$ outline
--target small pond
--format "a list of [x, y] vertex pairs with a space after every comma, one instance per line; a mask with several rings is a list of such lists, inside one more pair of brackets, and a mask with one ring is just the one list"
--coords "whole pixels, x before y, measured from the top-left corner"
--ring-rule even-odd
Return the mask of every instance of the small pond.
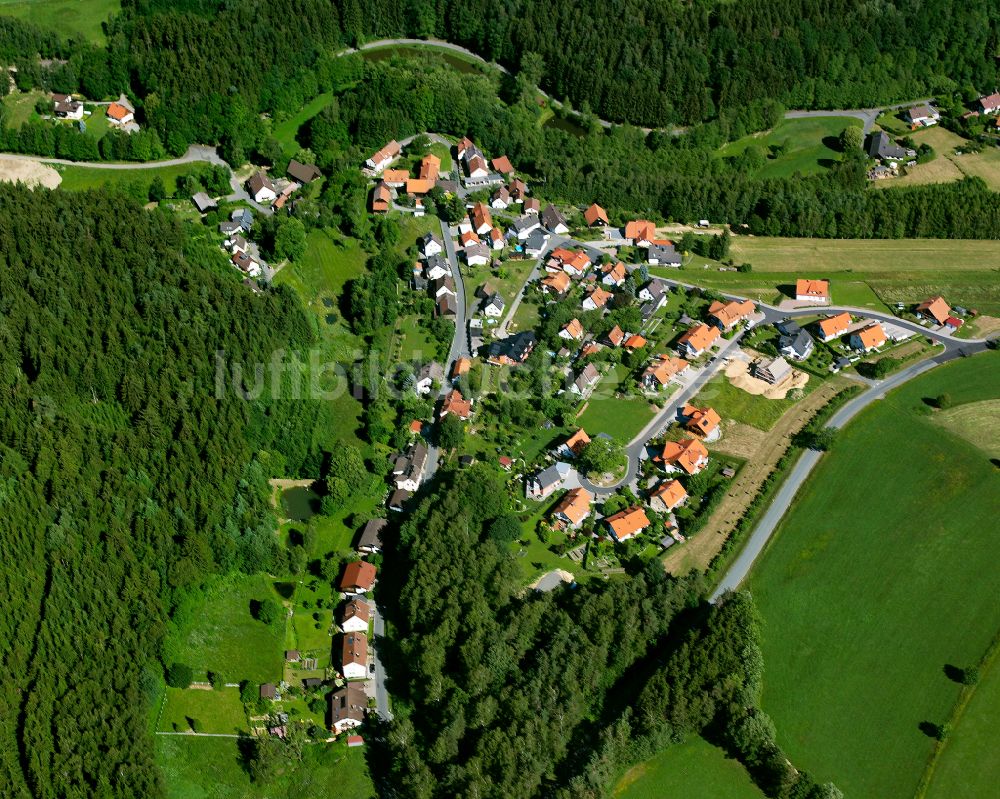
[[583, 137], [587, 135], [587, 129], [571, 118], [562, 117], [557, 114], [551, 117], [544, 123], [544, 127], [549, 127], [560, 130], [578, 137]]
[[410, 56], [425, 54], [430, 54], [441, 59], [450, 66], [461, 73], [470, 74], [483, 71], [484, 66], [435, 46], [404, 45], [383, 47], [363, 51], [361, 56], [370, 61], [382, 61], [389, 60], [393, 55]]
[[289, 519], [296, 521], [305, 521], [320, 512], [321, 498], [312, 488], [302, 486], [290, 488], [282, 492], [281, 500], [285, 516]]

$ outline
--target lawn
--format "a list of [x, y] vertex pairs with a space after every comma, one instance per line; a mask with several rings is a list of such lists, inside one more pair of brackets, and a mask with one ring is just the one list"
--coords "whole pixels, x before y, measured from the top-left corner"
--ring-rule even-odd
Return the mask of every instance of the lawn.
[[296, 138], [299, 130], [304, 124], [318, 114], [333, 101], [333, 94], [328, 92], [319, 95], [314, 98], [295, 114], [275, 125], [272, 130], [272, 135], [281, 145], [287, 156], [293, 156], [298, 150], [300, 146]]
[[1000, 760], [997, 756], [997, 720], [1000, 716], [1000, 662], [994, 660], [991, 666], [982, 676], [957, 725], [947, 740], [938, 761], [926, 794], [927, 799], [977, 799], [995, 794], [996, 786], [1000, 784]]
[[765, 431], [770, 430], [788, 409], [820, 384], [820, 379], [812, 375], [798, 398], [768, 399], [762, 396], [756, 396], [732, 385], [727, 377], [722, 374], [717, 374], [702, 389], [692, 402], [696, 407], [711, 406], [718, 412], [723, 419], [731, 419]]
[[167, 687], [164, 706], [157, 727], [159, 731], [176, 731], [185, 732], [191, 729], [192, 720], [197, 720], [200, 724], [199, 732], [223, 734], [236, 734], [250, 731], [241, 699], [239, 688], [234, 687], [217, 690], [204, 690], [196, 688], [180, 689]]
[[924, 398], [950, 393], [955, 407], [1000, 397], [1000, 354], [991, 352], [937, 368], [899, 389], [849, 423], [806, 486], [752, 574], [750, 584], [764, 619], [765, 709], [775, 718], [780, 742], [794, 763], [821, 781], [834, 780], [847, 796], [911, 797], [935, 743], [921, 727], [948, 720], [960, 688], [944, 674], [944, 665], [976, 663], [1000, 626], [1000, 574], [995, 567], [1000, 551], [995, 522], [1000, 510], [1000, 474], [983, 451], [939, 426]]
[[168, 660], [184, 663], [193, 667], [196, 680], [204, 680], [208, 671], [219, 671], [231, 682], [249, 679], [255, 682], [266, 682], [281, 679], [283, 659], [284, 624], [266, 625], [252, 617], [250, 609], [251, 602], [268, 598], [281, 601], [270, 580], [266, 575], [221, 577], [206, 589], [204, 596], [190, 612], [188, 623], [173, 635], [170, 642]]
[[623, 777], [613, 791], [614, 799], [720, 799], [761, 799], [764, 795], [754, 784], [744, 767], [737, 761], [726, 757], [723, 751], [700, 738], [696, 737], [664, 750], [652, 758], [630, 769]]
[[168, 196], [174, 196], [177, 192], [176, 181], [181, 176], [197, 172], [201, 167], [196, 164], [184, 164], [171, 166], [147, 169], [114, 169], [77, 166], [56, 166], [62, 178], [60, 188], [71, 191], [98, 188], [108, 185], [127, 183], [137, 183], [147, 188], [157, 175], [164, 181]]
[[620, 383], [629, 376], [629, 370], [623, 364], [618, 364], [601, 379], [587, 403], [586, 408], [577, 418], [577, 424], [585, 429], [592, 438], [603, 431], [625, 445], [638, 434], [653, 417], [653, 407], [646, 398], [616, 398], [614, 395]]
[[[463, 273], [469, 311], [474, 314], [482, 300], [476, 293], [480, 286], [487, 283], [505, 299], [505, 314], [537, 262], [530, 260], [509, 260], [502, 263], [496, 270], [485, 267], [474, 267]], [[468, 269], [463, 265], [463, 270]]]
[[397, 326], [398, 360], [402, 362], [408, 362], [416, 360], [425, 361], [436, 359], [437, 348], [436, 341], [419, 325], [420, 319], [415, 315], [408, 315], [399, 319]]
[[156, 759], [163, 774], [167, 799], [296, 799], [305, 796], [349, 797], [353, 799], [370, 799], [376, 795], [368, 771], [364, 747], [348, 749], [345, 742], [305, 746], [302, 763], [292, 772], [279, 775], [270, 783], [263, 786], [252, 783], [244, 767], [237, 739], [185, 736], [156, 736]]
[[0, 0], [0, 15], [10, 16], [22, 19], [43, 28], [54, 31], [65, 38], [80, 33], [88, 40], [102, 45], [105, 39], [101, 23], [120, 10], [120, 0]]
[[[12, 128], [18, 128], [34, 116], [36, 103], [39, 98], [44, 97], [46, 93], [40, 90], [32, 90], [25, 92], [16, 91], [2, 98], [6, 110], [5, 127]], [[4, 14], [7, 7], [0, 1], [0, 14]]]
[[834, 162], [842, 159], [843, 155], [839, 146], [839, 136], [847, 126], [861, 126], [861, 121], [850, 117], [823, 117], [815, 118], [782, 120], [771, 131], [749, 135], [726, 145], [718, 151], [718, 156], [727, 158], [740, 155], [753, 144], [768, 151], [772, 148], [784, 148], [776, 157], [769, 157], [756, 174], [763, 178], [789, 177], [797, 173], [804, 175], [816, 174], [829, 168]]

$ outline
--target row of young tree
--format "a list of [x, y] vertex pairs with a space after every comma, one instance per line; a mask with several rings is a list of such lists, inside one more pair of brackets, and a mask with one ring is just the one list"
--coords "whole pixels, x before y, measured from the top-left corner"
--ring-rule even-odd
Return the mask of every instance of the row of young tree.
[[[295, 473], [310, 455], [312, 403], [280, 401], [269, 389], [257, 400], [244, 399], [233, 385], [230, 365], [239, 364], [252, 382], [252, 364], [268, 362], [272, 348], [303, 349], [313, 337], [296, 297], [285, 289], [256, 294], [245, 290], [215, 248], [191, 247], [182, 224], [166, 213], [142, 211], [141, 203], [111, 192], [64, 193], [0, 185], [0, 338], [0, 442], [0, 538], [6, 555], [0, 573], [0, 665], [7, 676], [0, 687], [0, 791], [10, 797], [142, 797], [162, 792], [147, 720], [162, 683], [161, 650], [171, 611], [211, 573], [273, 571], [286, 557], [276, 543], [266, 481], [275, 465], [259, 453], [265, 449]], [[227, 367], [220, 378], [215, 355], [221, 351]]]

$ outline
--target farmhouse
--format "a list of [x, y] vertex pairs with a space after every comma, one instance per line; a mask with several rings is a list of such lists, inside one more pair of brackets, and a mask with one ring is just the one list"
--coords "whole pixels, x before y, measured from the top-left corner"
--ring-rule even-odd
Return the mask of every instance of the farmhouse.
[[665, 443], [662, 453], [658, 458], [667, 472], [683, 471], [690, 475], [697, 474], [707, 465], [709, 458], [709, 453], [702, 443], [696, 439], [686, 439], [679, 441], [669, 441]]
[[690, 359], [697, 358], [709, 349], [719, 338], [721, 334], [719, 328], [700, 323], [684, 333], [678, 341], [678, 349]]
[[721, 419], [718, 413], [712, 407], [701, 408], [691, 405], [685, 405], [680, 412], [681, 417], [684, 421], [684, 425], [687, 430], [710, 440], [718, 435], [718, 429]]
[[376, 173], [380, 172], [395, 160], [401, 153], [401, 147], [394, 139], [367, 159], [366, 166]]
[[583, 301], [582, 306], [584, 310], [595, 310], [603, 308], [612, 297], [612, 293], [607, 291], [599, 287], [594, 287], [587, 295]]
[[453, 389], [446, 394], [439, 413], [439, 418], [442, 419], [449, 414], [453, 414], [463, 421], [468, 419], [471, 415], [472, 401], [464, 399], [461, 393], [458, 389]]
[[916, 309], [916, 314], [938, 325], [944, 325], [951, 315], [951, 308], [942, 296], [936, 296], [920, 304]]
[[722, 331], [729, 331], [739, 323], [749, 318], [755, 311], [755, 304], [750, 300], [744, 300], [740, 302], [732, 301], [724, 303], [719, 301], [712, 302], [708, 310], [709, 316]]
[[661, 482], [649, 497], [650, 508], [659, 512], [668, 513], [683, 504], [687, 500], [688, 495], [682, 484], [677, 479]]
[[649, 527], [651, 523], [641, 506], [632, 506], [609, 517], [605, 520], [611, 534], [617, 542], [621, 543], [635, 537], [643, 530]]
[[348, 633], [343, 636], [342, 647], [342, 666], [341, 673], [346, 680], [356, 679], [368, 679], [368, 658], [367, 635], [360, 633]]
[[556, 454], [561, 457], [567, 457], [571, 458], [580, 454], [592, 440], [582, 428], [581, 428], [556, 449]]
[[798, 279], [796, 282], [796, 301], [801, 302], [807, 302], [821, 304], [828, 304], [830, 300], [829, 280]]
[[828, 342], [839, 337], [844, 334], [851, 324], [851, 316], [847, 311], [839, 314], [829, 317], [819, 322], [820, 338], [823, 342]]
[[561, 486], [570, 473], [571, 468], [567, 463], [558, 462], [526, 480], [526, 498], [540, 500], [549, 496]]
[[792, 371], [791, 367], [783, 357], [777, 357], [772, 359], [759, 361], [755, 362], [752, 366], [752, 372], [753, 376], [766, 382], [773, 385], [777, 385], [790, 375]]
[[688, 362], [684, 359], [671, 356], [662, 355], [646, 368], [641, 377], [641, 384], [648, 390], [658, 390], [666, 386], [672, 378], [684, 372], [689, 366]]
[[340, 591], [349, 594], [356, 594], [365, 593], [371, 590], [375, 583], [377, 575], [377, 570], [375, 566], [365, 561], [356, 561], [347, 564], [340, 582]]
[[487, 353], [488, 362], [499, 365], [518, 365], [524, 363], [535, 347], [536, 341], [535, 333], [529, 331], [523, 331], [500, 341], [493, 341], [489, 346]]
[[584, 211], [584, 218], [588, 227], [601, 227], [609, 225], [609, 220], [606, 211], [595, 202]]
[[367, 710], [367, 695], [363, 688], [358, 683], [350, 683], [329, 695], [330, 713], [329, 730], [338, 735], [346, 731], [361, 726], [364, 721]]
[[655, 224], [648, 220], [633, 220], [626, 224], [624, 237], [631, 245], [642, 247], [648, 247], [656, 237]]
[[357, 632], [367, 632], [371, 615], [371, 609], [369, 603], [355, 596], [345, 606], [340, 615], [340, 628], [344, 633]]
[[362, 553], [371, 554], [377, 553], [381, 551], [382, 543], [382, 532], [388, 523], [385, 518], [376, 518], [368, 521], [364, 527], [358, 541], [357, 550]]
[[258, 171], [247, 181], [247, 188], [249, 193], [255, 202], [263, 204], [274, 200], [277, 195], [274, 185], [268, 176], [263, 171]]
[[875, 322], [851, 334], [850, 339], [850, 346], [854, 349], [859, 350], [866, 353], [872, 351], [885, 344], [887, 340], [886, 335], [880, 323]]
[[568, 491], [552, 511], [553, 518], [570, 528], [575, 529], [590, 515], [591, 503], [594, 496], [581, 486]]
[[647, 254], [647, 262], [651, 265], [658, 265], [676, 267], [680, 267], [682, 262], [681, 255], [676, 250], [672, 243], [666, 244], [652, 244], [648, 247]]
[[404, 169], [386, 169], [382, 172], [381, 179], [389, 186], [398, 189], [404, 187], [410, 176], [408, 170]]

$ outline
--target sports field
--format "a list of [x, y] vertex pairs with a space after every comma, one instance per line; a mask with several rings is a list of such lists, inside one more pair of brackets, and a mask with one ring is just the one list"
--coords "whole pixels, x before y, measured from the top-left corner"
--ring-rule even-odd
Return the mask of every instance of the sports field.
[[691, 738], [683, 743], [665, 750], [649, 760], [634, 767], [620, 780], [613, 793], [615, 799], [760, 799], [765, 796], [754, 784], [743, 766], [737, 761], [727, 758], [723, 752], [700, 738]]
[[120, 10], [120, 0], [0, 0], [0, 15], [12, 16], [32, 23], [40, 27], [54, 31], [64, 37], [81, 34], [87, 39], [96, 43], [103, 43], [105, 39], [101, 23]]
[[849, 423], [814, 474], [752, 574], [750, 584], [765, 621], [763, 647], [766, 670], [763, 706], [775, 719], [780, 742], [794, 762], [821, 781], [834, 780], [847, 796], [911, 799], [935, 743], [924, 730], [948, 720], [960, 689], [945, 673], [945, 665], [977, 663], [1000, 626], [1000, 574], [995, 567], [1000, 551], [996, 522], [1000, 509], [1000, 474], [971, 431], [963, 438], [938, 423], [926, 399], [949, 393], [955, 408], [1000, 397], [1000, 353], [990, 352], [938, 368], [899, 389]]

